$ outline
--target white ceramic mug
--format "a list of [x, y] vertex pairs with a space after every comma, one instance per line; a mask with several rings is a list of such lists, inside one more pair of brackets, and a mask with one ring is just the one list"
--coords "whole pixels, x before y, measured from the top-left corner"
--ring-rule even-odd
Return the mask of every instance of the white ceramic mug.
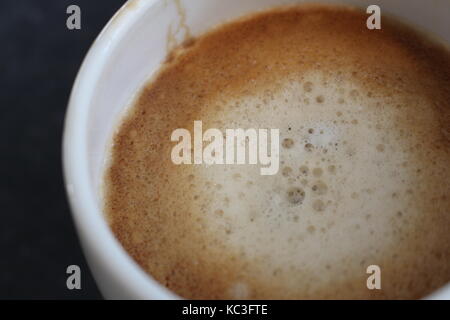
[[[306, 2], [295, 0], [130, 0], [114, 16], [92, 46], [80, 70], [73, 89], [66, 118], [63, 147], [63, 157], [66, 186], [77, 230], [91, 270], [104, 297], [112, 299], [169, 299], [178, 297], [158, 283], [143, 271], [125, 251], [110, 230], [103, 216], [100, 190], [106, 156], [113, 131], [125, 109], [129, 106], [135, 94], [159, 67], [165, 58], [169, 47], [169, 30], [178, 31], [175, 35], [179, 42], [183, 40], [185, 28], [180, 23], [185, 22], [194, 37], [214, 26], [249, 13], [279, 5]], [[435, 35], [450, 45], [450, 0], [326, 0], [317, 2], [349, 4], [365, 8], [372, 4], [380, 5], [383, 14], [389, 13], [425, 31]], [[450, 299], [450, 284], [429, 297], [440, 299]]]

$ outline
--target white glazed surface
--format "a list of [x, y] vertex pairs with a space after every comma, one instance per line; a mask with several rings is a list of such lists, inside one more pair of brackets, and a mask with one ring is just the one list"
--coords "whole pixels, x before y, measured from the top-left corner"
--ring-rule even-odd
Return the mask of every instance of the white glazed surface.
[[[110, 21], [93, 45], [80, 70], [73, 89], [66, 118], [63, 147], [63, 159], [66, 187], [79, 236], [91, 270], [104, 297], [111, 299], [169, 299], [177, 297], [146, 274], [128, 255], [115, 238], [103, 217], [100, 188], [108, 147], [113, 133], [121, 116], [145, 81], [156, 72], [167, 54], [169, 29], [180, 31], [175, 36], [181, 41], [184, 35], [184, 29], [179, 27], [181, 18], [184, 14], [192, 36], [196, 36], [212, 27], [242, 15], [279, 5], [306, 2], [294, 0], [129, 0]], [[450, 18], [450, 2], [446, 0], [328, 0], [321, 3], [340, 3], [356, 5], [365, 8], [372, 4], [379, 4], [383, 13], [389, 13], [438, 37], [450, 45]], [[450, 299], [450, 285], [429, 297], [433, 299]]]

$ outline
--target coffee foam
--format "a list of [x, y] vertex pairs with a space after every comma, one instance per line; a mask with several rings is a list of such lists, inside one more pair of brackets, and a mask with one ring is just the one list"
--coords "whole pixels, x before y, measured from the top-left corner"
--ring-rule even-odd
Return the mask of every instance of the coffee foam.
[[[115, 136], [111, 164], [106, 176], [105, 208], [116, 236], [137, 262], [156, 279], [183, 297], [200, 298], [418, 298], [450, 280], [450, 166], [450, 142], [448, 138], [450, 113], [450, 65], [448, 53], [401, 26], [385, 21], [382, 32], [365, 29], [365, 14], [349, 8], [320, 6], [303, 6], [297, 8], [279, 9], [249, 17], [220, 27], [175, 52], [156, 78], [147, 85]], [[279, 128], [281, 133], [280, 172], [274, 176], [261, 176], [257, 165], [174, 166], [170, 160], [170, 133], [179, 127], [192, 130], [193, 120], [203, 120], [203, 128]], [[366, 268], [372, 263], [382, 268], [382, 291], [368, 291]]]

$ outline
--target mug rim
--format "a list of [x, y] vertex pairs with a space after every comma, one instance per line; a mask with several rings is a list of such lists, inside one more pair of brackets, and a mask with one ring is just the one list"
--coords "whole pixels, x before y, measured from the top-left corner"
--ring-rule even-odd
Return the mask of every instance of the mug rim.
[[[62, 145], [63, 176], [71, 213], [85, 256], [89, 254], [95, 255], [97, 263], [101, 266], [102, 272], [112, 275], [120, 288], [136, 299], [181, 299], [177, 295], [157, 281], [140, 267], [126, 251], [114, 235], [107, 222], [102, 211], [95, 198], [95, 192], [90, 182], [89, 173], [87, 146], [87, 131], [92, 99], [95, 93], [94, 84], [98, 81], [105, 66], [109, 54], [132, 26], [147, 10], [163, 0], [128, 0], [111, 18], [92, 44], [85, 57], [77, 74], [70, 96], [65, 116]], [[450, 282], [423, 298], [426, 299], [448, 299], [450, 295]], [[86, 259], [91, 271], [95, 275], [95, 268], [91, 266], [92, 261]], [[96, 279], [97, 284], [102, 292], [101, 287]]]
[[[65, 118], [63, 136], [63, 169], [66, 192], [68, 197], [72, 215], [84, 253], [88, 251], [95, 256], [105, 273], [113, 275], [115, 280], [124, 290], [139, 299], [174, 299], [178, 297], [148, 274], [131, 258], [113, 234], [95, 197], [96, 192], [90, 182], [89, 173], [87, 143], [87, 131], [92, 99], [95, 93], [95, 84], [99, 79], [104, 68], [109, 54], [136, 21], [151, 7], [161, 0], [128, 0], [112, 17], [91, 46], [81, 65], [71, 92]], [[87, 258], [88, 264], [92, 263]], [[95, 273], [91, 266], [91, 271]]]

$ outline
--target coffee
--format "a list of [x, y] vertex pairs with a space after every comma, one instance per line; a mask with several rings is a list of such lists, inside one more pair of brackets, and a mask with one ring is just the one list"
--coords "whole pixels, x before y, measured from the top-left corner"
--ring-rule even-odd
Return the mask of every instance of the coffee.
[[[248, 298], [303, 299], [317, 298], [370, 299], [420, 298], [450, 281], [450, 55], [446, 49], [399, 23], [383, 19], [382, 30], [367, 30], [367, 15], [359, 10], [340, 6], [307, 5], [262, 12], [221, 26], [175, 50], [156, 76], [144, 87], [115, 134], [110, 163], [105, 176], [105, 210], [114, 234], [139, 265], [158, 281], [182, 297], [208, 299]], [[171, 133], [178, 128], [192, 128], [195, 120], [202, 120], [204, 128], [275, 128], [280, 130], [280, 169], [277, 175], [263, 176], [256, 165], [174, 165], [171, 160]], [[380, 266], [381, 290], [369, 290], [367, 286], [367, 268], [372, 265]]]

